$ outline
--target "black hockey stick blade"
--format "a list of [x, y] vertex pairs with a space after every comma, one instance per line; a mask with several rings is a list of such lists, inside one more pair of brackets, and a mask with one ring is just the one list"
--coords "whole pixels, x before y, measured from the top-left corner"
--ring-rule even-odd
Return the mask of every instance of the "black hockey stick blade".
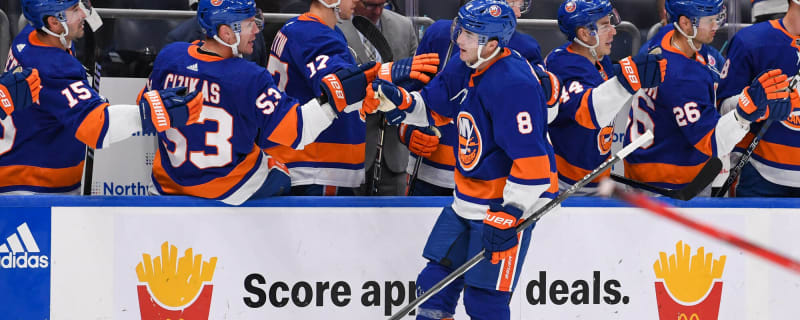
[[611, 177], [614, 181], [622, 183], [632, 187], [648, 191], [672, 198], [684, 201], [688, 201], [695, 197], [709, 185], [716, 177], [719, 173], [722, 167], [722, 161], [715, 157], [708, 160], [695, 178], [682, 189], [668, 189], [655, 186], [642, 182], [626, 178], [612, 173]]
[[380, 55], [384, 63], [394, 61], [391, 48], [383, 35], [371, 21], [364, 17], [355, 15], [352, 20], [352, 22], [355, 27], [376, 49]]

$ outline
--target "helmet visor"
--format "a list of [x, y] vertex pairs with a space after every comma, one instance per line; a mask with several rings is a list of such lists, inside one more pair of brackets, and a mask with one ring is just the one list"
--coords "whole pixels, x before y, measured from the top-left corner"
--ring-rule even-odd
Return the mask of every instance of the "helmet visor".
[[721, 11], [717, 14], [709, 16], [702, 17], [698, 19], [698, 28], [719, 28], [725, 25], [727, 18], [727, 7], [723, 6]]
[[597, 31], [600, 33], [607, 32], [621, 23], [621, 19], [616, 9], [612, 9], [612, 11], [605, 17], [600, 19], [596, 22], [597, 26]]

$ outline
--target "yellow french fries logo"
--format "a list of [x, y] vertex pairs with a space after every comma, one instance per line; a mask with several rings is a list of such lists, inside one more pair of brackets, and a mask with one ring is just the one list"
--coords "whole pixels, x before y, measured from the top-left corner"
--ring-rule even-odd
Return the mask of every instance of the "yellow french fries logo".
[[708, 320], [717, 319], [718, 315], [722, 289], [722, 276], [727, 256], [721, 255], [715, 260], [711, 252], [706, 253], [704, 247], [699, 247], [693, 256], [690, 245], [677, 241], [674, 253], [668, 256], [665, 252], [659, 252], [659, 258], [654, 262], [653, 267], [656, 278], [662, 280], [655, 283], [656, 295], [661, 320], [674, 319], [677, 314], [679, 320]]
[[140, 308], [143, 319], [208, 319], [208, 313], [213, 287], [210, 283], [213, 277], [218, 257], [212, 257], [207, 261], [203, 261], [203, 254], [194, 254], [192, 248], [185, 249], [183, 256], [179, 258], [177, 247], [165, 241], [161, 246], [161, 256], [152, 257], [146, 253], [142, 253], [142, 261], [138, 263], [135, 269], [139, 282], [144, 285], [138, 285]]

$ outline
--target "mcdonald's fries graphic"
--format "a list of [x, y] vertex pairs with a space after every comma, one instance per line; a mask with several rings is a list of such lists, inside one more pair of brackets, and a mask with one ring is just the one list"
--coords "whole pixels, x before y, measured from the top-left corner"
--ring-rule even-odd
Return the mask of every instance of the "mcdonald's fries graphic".
[[138, 263], [135, 270], [140, 283], [137, 287], [141, 315], [143, 320], [208, 320], [213, 287], [211, 283], [218, 258], [213, 257], [206, 261], [202, 260], [202, 254], [193, 254], [192, 248], [185, 249], [183, 257], [178, 258], [178, 248], [165, 241], [161, 246], [161, 255], [151, 259], [150, 254], [142, 253], [142, 261]]
[[691, 247], [679, 240], [676, 244], [675, 253], [668, 256], [666, 252], [660, 252], [653, 266], [656, 278], [655, 287], [658, 310], [660, 320], [714, 320], [718, 319], [722, 288], [721, 280], [726, 260], [725, 254], [713, 260], [713, 253], [705, 253], [704, 247], [699, 247], [694, 255], [692, 255]]

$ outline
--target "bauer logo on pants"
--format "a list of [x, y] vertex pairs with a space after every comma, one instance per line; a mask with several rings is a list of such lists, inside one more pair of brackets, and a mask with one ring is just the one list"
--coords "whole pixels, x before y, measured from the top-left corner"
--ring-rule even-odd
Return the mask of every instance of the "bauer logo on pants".
[[660, 252], [653, 266], [656, 277], [655, 288], [659, 320], [718, 320], [722, 289], [721, 277], [725, 266], [726, 257], [724, 254], [714, 261], [712, 253], [705, 253], [704, 248], [699, 246], [695, 255], [691, 255], [691, 247], [679, 240], [676, 245], [676, 251], [668, 257], [666, 252]]
[[137, 288], [141, 318], [145, 320], [165, 320], [169, 319], [198, 320], [208, 320], [213, 287], [211, 283], [218, 258], [212, 257], [207, 261], [203, 261], [202, 254], [194, 255], [191, 247], [187, 249], [182, 257], [178, 258], [178, 249], [175, 245], [170, 246], [168, 242], [164, 242], [161, 247], [161, 255], [151, 259], [150, 254], [142, 253], [142, 261], [136, 267], [136, 273], [140, 284]]

